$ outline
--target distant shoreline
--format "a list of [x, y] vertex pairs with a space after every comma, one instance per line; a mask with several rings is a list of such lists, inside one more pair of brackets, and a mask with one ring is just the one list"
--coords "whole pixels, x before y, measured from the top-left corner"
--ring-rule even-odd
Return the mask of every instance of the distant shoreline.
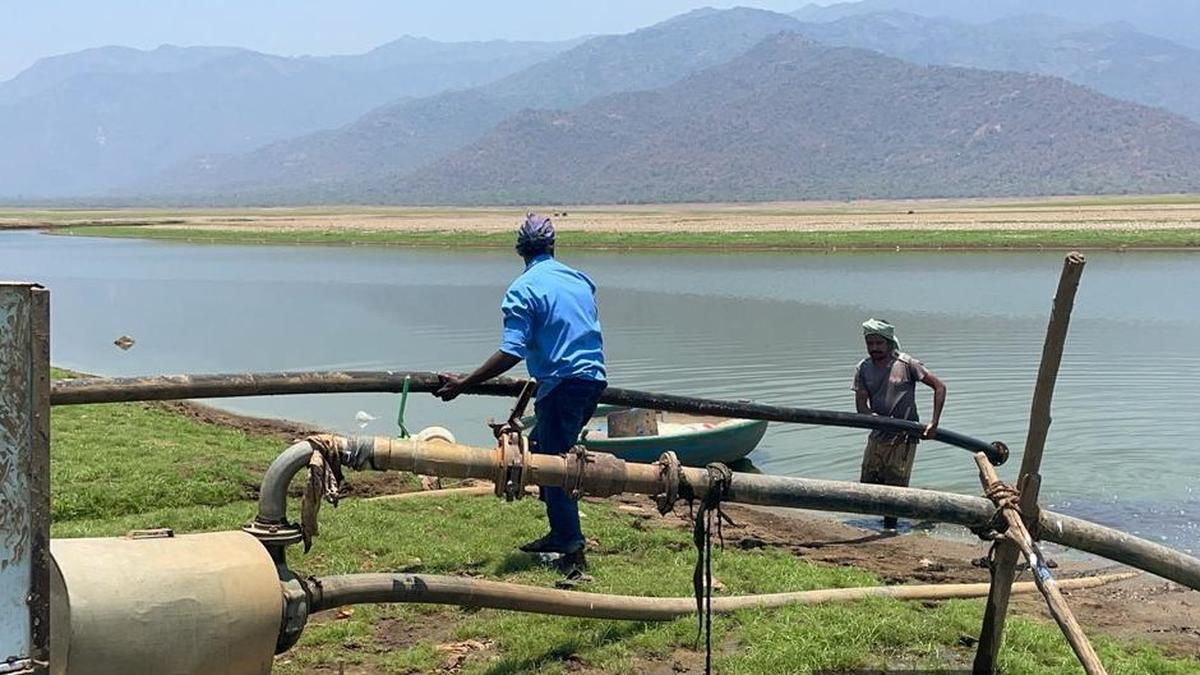
[[[1139, 250], [1200, 248], [1200, 195], [1158, 195], [1154, 196], [1064, 197], [1033, 199], [965, 199], [583, 206], [533, 207], [554, 219], [562, 249], [676, 251], [862, 251], [885, 250], [938, 251]], [[139, 238], [217, 244], [303, 244], [495, 249], [511, 249], [514, 229], [526, 209], [517, 208], [328, 207], [203, 209], [84, 209], [76, 210], [0, 209], [0, 229], [43, 229], [66, 235]]]
[[[562, 250], [631, 251], [736, 251], [741, 252], [836, 251], [1003, 251], [1024, 252], [1050, 250], [1115, 251], [1200, 250], [1200, 228], [1179, 229], [1093, 230], [926, 230], [762, 231], [740, 232], [585, 232], [568, 230], [558, 234]], [[512, 233], [449, 231], [359, 231], [350, 229], [308, 230], [231, 230], [212, 228], [96, 225], [55, 228], [51, 231], [60, 235], [159, 240], [202, 244], [383, 246], [417, 248], [511, 249]]]

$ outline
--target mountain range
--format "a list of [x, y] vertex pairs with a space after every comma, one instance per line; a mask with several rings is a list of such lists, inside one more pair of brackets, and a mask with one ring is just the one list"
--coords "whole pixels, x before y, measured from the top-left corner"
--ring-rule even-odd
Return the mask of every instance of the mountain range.
[[381, 107], [344, 127], [272, 144], [245, 155], [225, 158], [201, 157], [165, 175], [147, 190], [191, 194], [207, 191], [271, 200], [280, 193], [315, 192], [333, 198], [358, 191], [353, 187], [364, 182], [392, 180], [480, 137], [511, 115], [525, 108], [569, 108], [605, 94], [656, 87], [672, 82], [694, 71], [732, 59], [771, 34], [793, 27], [796, 21], [785, 15], [741, 7], [728, 11], [699, 10], [626, 35], [597, 37], [520, 72], [479, 87]]
[[43, 60], [0, 86], [0, 191], [0, 195], [37, 197], [90, 194], [141, 181], [198, 153], [240, 153], [272, 141], [345, 124], [376, 107], [403, 97], [423, 97], [454, 87], [470, 87], [522, 69], [575, 44], [529, 42], [439, 43], [418, 38], [403, 38], [359, 56], [316, 58], [286, 58], [235, 48], [166, 46], [148, 51], [110, 46]]
[[1113, 23], [1089, 26], [1046, 15], [1020, 15], [978, 24], [891, 11], [851, 16], [826, 23], [806, 23], [798, 30], [815, 40], [832, 45], [870, 49], [916, 63], [961, 66], [1054, 75], [1112, 96], [1168, 109], [1200, 121], [1200, 50], [1192, 49], [1133, 29], [1128, 23]]
[[[1200, 51], [1120, 24], [1017, 13], [1033, 3], [1005, 0], [982, 5], [924, 0], [868, 0], [802, 9], [791, 16], [748, 8], [697, 10], [633, 33], [554, 43], [442, 43], [407, 37], [358, 56], [282, 58], [229, 47], [162, 48], [149, 52], [110, 47], [45, 60], [0, 86], [0, 155], [13, 160], [0, 165], [0, 198], [105, 194], [121, 199], [213, 204], [252, 204], [367, 201], [416, 203], [786, 198], [1152, 191], [1195, 189], [1191, 136], [1200, 117]], [[870, 116], [871, 128], [846, 129], [863, 105], [891, 106], [933, 86], [954, 94], [927, 96], [936, 108]], [[957, 124], [955, 136], [937, 137], [925, 119]], [[761, 62], [764, 53], [796, 65], [786, 74]], [[872, 76], [870, 67], [892, 73], [894, 83]], [[738, 88], [756, 92], [761, 100], [738, 96]], [[983, 166], [994, 167], [993, 180], [982, 179]], [[645, 173], [647, 167], [668, 167], [669, 173]], [[874, 175], [872, 168], [886, 167], [892, 177]]]
[[423, 169], [384, 193], [363, 195], [364, 200], [418, 203], [594, 203], [938, 197], [1183, 191], [1200, 186], [1200, 125], [1166, 112], [1109, 98], [1063, 80], [1044, 76], [914, 64], [866, 50], [822, 46], [793, 33], [771, 36], [742, 56], [654, 91], [614, 94], [570, 111], [526, 111], [506, 121], [486, 138]]
[[814, 22], [826, 22], [850, 16], [886, 11], [899, 11], [930, 17], [947, 18], [976, 23], [1030, 14], [1051, 14], [1081, 24], [1124, 22], [1138, 30], [1160, 36], [1196, 48], [1200, 48], [1200, 3], [1193, 0], [906, 0], [862, 0], [819, 5], [812, 2], [792, 14], [800, 20]]

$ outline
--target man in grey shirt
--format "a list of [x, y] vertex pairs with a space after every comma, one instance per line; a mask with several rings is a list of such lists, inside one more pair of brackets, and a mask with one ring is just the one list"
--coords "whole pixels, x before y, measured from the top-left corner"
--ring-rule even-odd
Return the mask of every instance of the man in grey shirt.
[[[922, 382], [934, 390], [933, 413], [921, 436], [928, 439], [936, 432], [945, 401], [947, 389], [943, 381], [925, 367], [920, 361], [901, 351], [894, 327], [885, 321], [870, 319], [862, 324], [868, 356], [856, 366], [853, 383], [857, 412], [919, 422], [915, 393], [915, 382]], [[875, 430], [869, 435], [861, 468], [860, 482], [908, 487], [919, 438], [909, 434]], [[895, 530], [898, 524], [897, 517], [887, 516], [884, 520], [884, 529]]]

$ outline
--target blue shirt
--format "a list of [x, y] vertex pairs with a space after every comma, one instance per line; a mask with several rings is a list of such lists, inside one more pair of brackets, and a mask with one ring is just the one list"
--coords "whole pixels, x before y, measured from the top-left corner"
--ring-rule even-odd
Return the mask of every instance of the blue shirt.
[[529, 375], [538, 381], [538, 396], [545, 396], [562, 380], [572, 378], [606, 381], [606, 375], [601, 330], [595, 298], [595, 285], [586, 275], [559, 262], [547, 253], [530, 260], [525, 271], [509, 286], [501, 305], [504, 327], [500, 351], [526, 360]]

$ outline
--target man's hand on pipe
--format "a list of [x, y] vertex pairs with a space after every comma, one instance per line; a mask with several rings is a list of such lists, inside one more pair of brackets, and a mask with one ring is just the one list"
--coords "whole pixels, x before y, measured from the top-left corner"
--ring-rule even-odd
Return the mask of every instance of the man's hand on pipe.
[[465, 377], [457, 375], [443, 373], [439, 375], [441, 381], [441, 385], [434, 395], [444, 401], [451, 401], [461, 394], [464, 387]]

